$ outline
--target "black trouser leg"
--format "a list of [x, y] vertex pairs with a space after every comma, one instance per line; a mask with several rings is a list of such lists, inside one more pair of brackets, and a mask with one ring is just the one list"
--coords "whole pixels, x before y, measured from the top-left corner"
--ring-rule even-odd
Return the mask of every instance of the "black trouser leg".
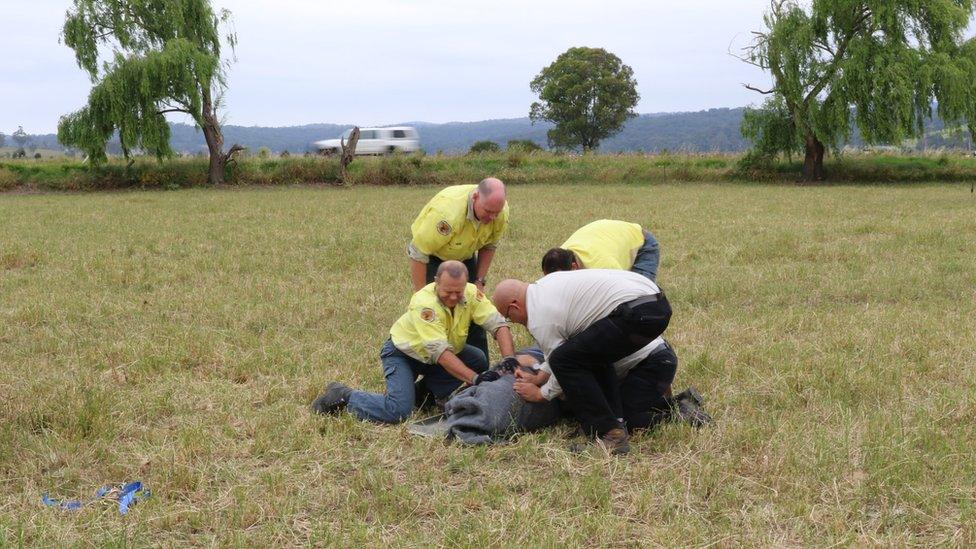
[[676, 371], [678, 360], [672, 348], [668, 344], [651, 354], [633, 368], [624, 379], [619, 381], [623, 411], [623, 416], [629, 429], [633, 430], [653, 427], [671, 415], [671, 387]]
[[567, 340], [550, 354], [549, 363], [565, 394], [586, 432], [600, 437], [611, 429], [621, 426], [619, 419], [624, 413], [613, 363], [635, 352], [663, 333], [670, 319], [670, 307], [662, 293], [659, 299], [619, 313], [615, 312]]
[[[487, 335], [483, 328], [479, 325], [472, 323], [469, 327], [466, 343], [479, 349], [484, 353], [486, 357], [489, 357]], [[439, 258], [431, 256], [427, 265], [426, 278], [427, 283], [433, 282], [439, 265], [444, 261]], [[469, 282], [473, 283], [476, 278], [477, 260], [477, 253], [474, 256], [463, 262], [467, 269]]]
[[619, 425], [620, 407], [619, 390], [615, 388], [607, 391], [608, 379], [613, 381], [608, 385], [616, 385], [616, 376], [612, 363], [634, 352], [641, 347], [632, 343], [620, 320], [604, 317], [579, 334], [570, 338], [551, 353], [549, 363], [566, 396], [587, 434], [600, 436]]

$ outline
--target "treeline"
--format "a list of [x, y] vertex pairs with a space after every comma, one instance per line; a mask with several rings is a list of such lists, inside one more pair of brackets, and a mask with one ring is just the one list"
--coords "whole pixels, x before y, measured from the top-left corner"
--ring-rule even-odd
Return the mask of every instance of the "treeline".
[[[741, 152], [749, 146], [739, 132], [743, 108], [722, 108], [697, 112], [646, 114], [630, 119], [619, 134], [604, 141], [600, 148], [601, 152]], [[553, 126], [547, 122], [534, 124], [526, 117], [520, 118], [437, 124], [422, 122], [406, 122], [419, 130], [423, 150], [430, 154], [440, 152], [448, 154], [466, 153], [476, 141], [493, 141], [503, 146], [510, 140], [530, 140], [542, 147], [547, 148], [546, 132]], [[273, 153], [298, 153], [313, 152], [312, 142], [337, 137], [351, 125], [327, 124], [311, 124], [291, 127], [255, 127], [224, 125], [223, 130], [226, 143], [238, 143], [253, 152], [266, 148]], [[171, 124], [171, 148], [184, 155], [204, 154], [207, 150], [202, 133], [191, 124]], [[54, 134], [31, 136], [37, 148], [62, 150]], [[108, 143], [109, 154], [121, 154], [121, 149], [116, 139]]]
[[[647, 114], [631, 119], [619, 134], [604, 141], [600, 148], [601, 152], [696, 153], [738, 153], [748, 149], [749, 143], [739, 133], [744, 108], [722, 108], [696, 112]], [[434, 124], [421, 122], [411, 123], [420, 131], [422, 148], [429, 154], [440, 152], [451, 154], [465, 153], [477, 141], [492, 141], [503, 147], [509, 140], [530, 140], [545, 148], [548, 124], [531, 124], [528, 118]], [[254, 155], [262, 148], [277, 154], [287, 151], [293, 155], [312, 151], [311, 142], [335, 137], [350, 126], [335, 124], [311, 124], [292, 127], [252, 127], [228, 125], [224, 127], [225, 142], [242, 144]], [[906, 151], [944, 148], [971, 149], [970, 138], [965, 132], [946, 130], [942, 121], [936, 116], [927, 126], [925, 138], [905, 142], [898, 148]], [[172, 124], [172, 148], [184, 155], [205, 154], [206, 148], [202, 133], [191, 125]], [[31, 135], [31, 146], [40, 149], [63, 150], [54, 134]], [[855, 128], [848, 143], [849, 147], [862, 148], [863, 144]], [[110, 141], [108, 148], [110, 154], [121, 154], [118, 141]]]

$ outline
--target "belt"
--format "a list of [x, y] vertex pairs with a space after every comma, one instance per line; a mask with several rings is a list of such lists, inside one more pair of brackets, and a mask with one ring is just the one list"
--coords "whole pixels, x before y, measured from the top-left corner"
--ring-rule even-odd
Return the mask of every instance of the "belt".
[[659, 294], [654, 294], [645, 296], [631, 301], [626, 303], [626, 305], [632, 308], [639, 306], [646, 303], [655, 302], [659, 300], [661, 294], [657, 293]]
[[660, 292], [657, 294], [647, 295], [619, 305], [612, 311], [610, 315], [611, 317], [620, 316], [628, 316], [634, 308], [644, 304], [658, 301], [661, 296]]

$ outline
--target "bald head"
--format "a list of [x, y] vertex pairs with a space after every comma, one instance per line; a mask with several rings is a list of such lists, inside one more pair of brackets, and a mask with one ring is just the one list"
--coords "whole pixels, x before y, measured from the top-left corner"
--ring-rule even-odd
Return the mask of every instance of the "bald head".
[[514, 279], [507, 279], [502, 281], [496, 286], [492, 297], [492, 301], [496, 309], [504, 316], [515, 322], [525, 325], [527, 321], [526, 294], [527, 296], [528, 283]]
[[466, 283], [467, 279], [467, 269], [462, 262], [455, 260], [447, 260], [440, 264], [437, 269], [435, 278], [439, 280], [446, 276], [452, 279], [456, 279], [463, 278]]
[[497, 193], [501, 193], [501, 199], [504, 203], [505, 197], [505, 188], [504, 184], [500, 179], [489, 177], [479, 182], [477, 190], [481, 196], [487, 198]]
[[506, 190], [503, 182], [496, 178], [487, 178], [480, 181], [474, 193], [474, 212], [479, 221], [484, 223], [488, 223], [495, 219], [504, 209], [506, 202]]

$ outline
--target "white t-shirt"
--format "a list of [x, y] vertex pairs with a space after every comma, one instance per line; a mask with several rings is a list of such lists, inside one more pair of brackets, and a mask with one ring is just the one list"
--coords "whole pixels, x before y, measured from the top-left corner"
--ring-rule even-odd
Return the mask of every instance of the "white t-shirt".
[[[538, 344], [546, 358], [564, 342], [610, 314], [617, 306], [642, 297], [660, 293], [658, 286], [644, 276], [629, 271], [596, 269], [580, 269], [582, 270], [554, 272], [529, 285], [526, 296], [528, 319], [527, 328]], [[657, 338], [646, 346], [614, 364], [618, 376], [622, 377], [634, 366], [663, 344], [663, 339]], [[551, 375], [548, 381], [541, 388], [543, 396], [550, 400], [562, 393], [555, 376]], [[546, 360], [540, 368], [551, 374], [551, 369]]]

